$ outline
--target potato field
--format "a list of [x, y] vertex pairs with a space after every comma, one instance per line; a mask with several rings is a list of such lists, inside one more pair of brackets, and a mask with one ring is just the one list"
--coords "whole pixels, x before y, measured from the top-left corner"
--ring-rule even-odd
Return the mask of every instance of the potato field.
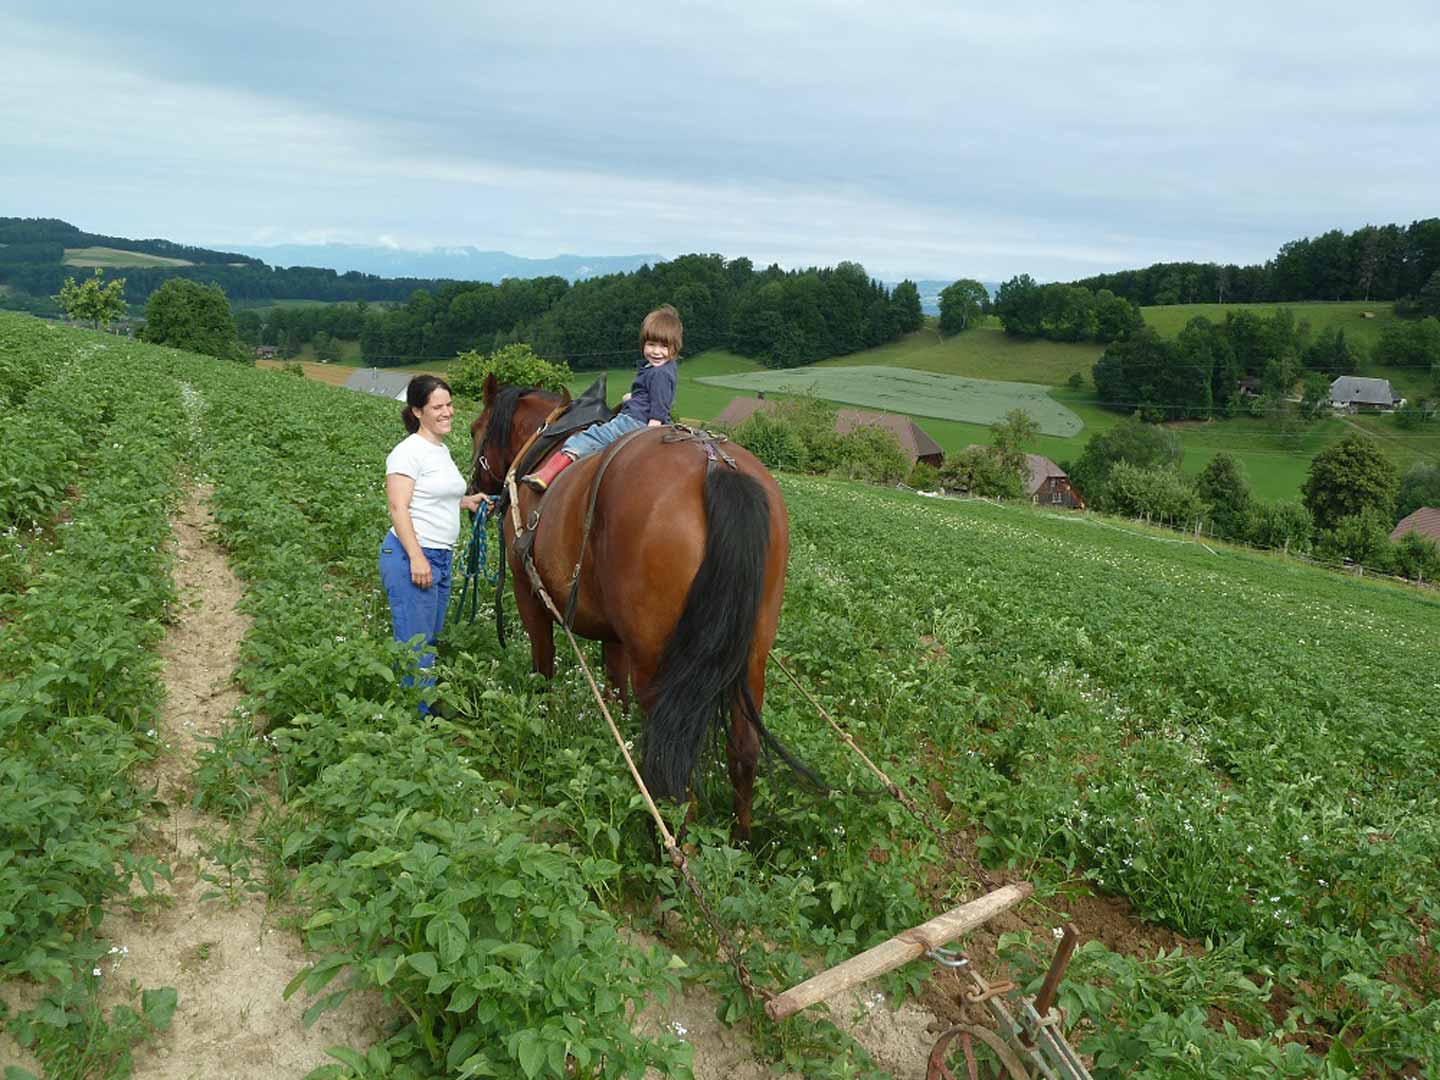
[[[236, 674], [246, 701], [193, 770], [193, 802], [227, 823], [228, 889], [263, 899], [312, 951], [291, 987], [293, 1011], [314, 1018], [355, 990], [379, 990], [393, 1019], [383, 1041], [334, 1049], [322, 1078], [689, 1076], [696, 1051], [676, 1025], [642, 1033], [633, 1016], [654, 1001], [704, 988], [764, 1066], [805, 1078], [890, 1076], [840, 1020], [815, 1009], [777, 1026], [740, 989], [707, 924], [658, 850], [654, 832], [572, 657], [551, 686], [533, 676], [519, 623], [501, 651], [486, 600], [473, 624], [451, 615], [439, 663], [446, 717], [419, 718], [376, 573], [376, 548], [387, 526], [381, 463], [401, 435], [397, 404], [271, 372], [3, 315], [0, 319], [0, 977], [0, 1022], [48, 1076], [142, 1075], [148, 1044], [164, 1045], [177, 996], [166, 987], [135, 986], [130, 1004], [100, 1010], [96, 974], [108, 949], [106, 912], [142, 903], [169, 868], [140, 837], [151, 796], [136, 774], [159, 750], [156, 645], [180, 602], [171, 579], [168, 524], [184, 490], [203, 480], [252, 623]], [[1359, 1077], [1433, 1074], [1440, 1051], [1440, 597], [1136, 532], [1115, 523], [787, 475], [793, 550], [776, 651], [895, 780], [938, 814], [969, 858], [959, 858], [884, 793], [776, 670], [764, 701], [767, 725], [835, 787], [827, 796], [805, 790], [777, 760], [761, 768], [752, 847], [730, 848], [723, 760], [708, 768], [686, 840], [703, 887], [761, 985], [775, 991], [980, 892], [972, 862], [997, 880], [1034, 880], [1037, 897], [973, 954], [1023, 984], [1039, 982], [1059, 923], [1101, 910], [1125, 935], [1086, 934], [1061, 995], [1069, 1036], [1100, 1077]], [[947, 984], [923, 961], [872, 985], [889, 1002], [915, 996], [939, 1010]], [[464, 470], [472, 409], [460, 409], [451, 448]]]

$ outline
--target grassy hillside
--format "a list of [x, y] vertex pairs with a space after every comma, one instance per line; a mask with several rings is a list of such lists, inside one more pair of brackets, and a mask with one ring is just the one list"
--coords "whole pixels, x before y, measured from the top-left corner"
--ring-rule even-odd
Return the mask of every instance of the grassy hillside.
[[1412, 397], [1429, 392], [1433, 387], [1433, 379], [1429, 372], [1383, 367], [1372, 362], [1372, 353], [1383, 329], [1397, 321], [1390, 302], [1308, 302], [1300, 303], [1199, 304], [1156, 306], [1141, 309], [1146, 324], [1165, 337], [1175, 337], [1191, 319], [1202, 316], [1217, 324], [1223, 322], [1228, 311], [1251, 311], [1267, 317], [1280, 308], [1289, 309], [1298, 321], [1309, 325], [1312, 338], [1329, 329], [1343, 330], [1347, 340], [1360, 354], [1359, 375], [1389, 379], [1401, 393]]
[[[816, 368], [886, 366], [972, 378], [1035, 383], [1050, 387], [1049, 395], [1080, 417], [1084, 427], [1073, 437], [1039, 436], [1029, 448], [1059, 462], [1075, 460], [1092, 434], [1110, 429], [1124, 417], [1098, 404], [1089, 375], [1103, 349], [1100, 345], [1017, 340], [1006, 336], [994, 321], [965, 333], [942, 339], [932, 318], [925, 327], [895, 343], [822, 362]], [[1221, 450], [1241, 460], [1256, 495], [1267, 500], [1297, 499], [1313, 456], [1357, 427], [1378, 437], [1386, 453], [1402, 469], [1419, 460], [1440, 461], [1440, 432], [1405, 433], [1389, 416], [1325, 420], [1296, 431], [1283, 431], [1270, 422], [1246, 417], [1209, 423], [1187, 422], [1173, 425], [1183, 441], [1185, 473], [1195, 475]], [[1286, 305], [1316, 333], [1331, 326], [1344, 329], [1364, 354], [1361, 373], [1388, 378], [1403, 392], [1413, 394], [1432, 385], [1429, 376], [1373, 367], [1368, 354], [1382, 327], [1395, 318], [1386, 304], [1331, 303]], [[767, 371], [756, 362], [723, 349], [682, 360], [677, 400], [678, 415], [701, 422], [712, 420], [733, 398], [746, 392], [698, 382], [700, 378]], [[1268, 315], [1277, 305], [1206, 305], [1143, 308], [1146, 321], [1162, 334], [1175, 335], [1197, 314], [1221, 322], [1227, 309], [1251, 309]], [[987, 426], [910, 414], [949, 453], [990, 439]], [[624, 365], [608, 371], [610, 399], [616, 400], [629, 385], [634, 369]], [[389, 370], [445, 372], [447, 362], [433, 362]], [[597, 373], [579, 373], [570, 385], [577, 392], [590, 384]], [[1078, 372], [1086, 384], [1078, 390], [1065, 385]], [[360, 363], [347, 348], [345, 363]], [[1362, 318], [1362, 311], [1373, 311], [1375, 319]]]

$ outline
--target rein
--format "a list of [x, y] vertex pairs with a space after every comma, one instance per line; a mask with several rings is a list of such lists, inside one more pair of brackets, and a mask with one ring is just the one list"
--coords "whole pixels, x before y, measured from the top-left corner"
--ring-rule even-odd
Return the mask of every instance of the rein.
[[[487, 547], [489, 502], [482, 502], [477, 512], [472, 515], [472, 528], [461, 559], [461, 565], [464, 582], [459, 601], [459, 613], [468, 622], [473, 622], [478, 608], [481, 579], [492, 585], [498, 584], [499, 570], [493, 574], [488, 571]], [[470, 605], [469, 615], [465, 615], [467, 597]]]

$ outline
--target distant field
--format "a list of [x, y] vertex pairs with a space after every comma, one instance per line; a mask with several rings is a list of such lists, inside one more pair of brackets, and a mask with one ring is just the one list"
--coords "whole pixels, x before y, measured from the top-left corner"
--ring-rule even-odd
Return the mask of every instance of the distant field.
[[1049, 396], [1046, 387], [1034, 384], [971, 378], [899, 367], [815, 365], [807, 368], [713, 376], [700, 380], [705, 383], [743, 390], [811, 394], [824, 399], [888, 411], [982, 425], [993, 424], [1015, 407], [1025, 410], [1045, 434], [1064, 437], [1076, 436], [1083, 426], [1079, 417]]
[[64, 264], [79, 267], [121, 268], [130, 267], [178, 267], [195, 265], [191, 261], [105, 247], [65, 248]]
[[[263, 314], [276, 308], [327, 307], [337, 302], [311, 299], [269, 298], [237, 299], [231, 301], [231, 306], [234, 311], [248, 310]], [[383, 309], [399, 306], [397, 302], [389, 301], [368, 301], [367, 306], [372, 309]]]
[[1058, 386], [1078, 372], [1088, 379], [1091, 369], [1103, 351], [1103, 346], [1018, 339], [1007, 336], [992, 318], [987, 324], [947, 338], [940, 336], [934, 319], [928, 319], [926, 326], [894, 343], [821, 362], [817, 367], [883, 365], [987, 379]]
[[[343, 386], [350, 376], [354, 374], [355, 368], [300, 360], [307, 378], [334, 386]], [[266, 360], [256, 360], [256, 367], [263, 369], [278, 369], [288, 361]]]
[[[1146, 324], [1165, 337], [1175, 337], [1191, 319], [1202, 316], [1217, 324], [1223, 322], [1228, 311], [1251, 311], [1266, 317], [1281, 307], [1290, 310], [1297, 320], [1308, 323], [1313, 335], [1331, 327], [1344, 330], [1348, 340], [1364, 348], [1367, 353], [1378, 341], [1381, 327], [1396, 320], [1390, 302], [1350, 302], [1259, 303], [1166, 305], [1141, 308]], [[1367, 312], [1373, 317], [1364, 317]]]

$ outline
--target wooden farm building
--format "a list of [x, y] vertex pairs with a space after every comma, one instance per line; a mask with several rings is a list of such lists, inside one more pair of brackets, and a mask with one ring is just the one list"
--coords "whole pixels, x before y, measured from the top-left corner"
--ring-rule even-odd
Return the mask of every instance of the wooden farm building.
[[1407, 533], [1413, 533], [1440, 544], [1440, 508], [1422, 507], [1413, 512], [1400, 521], [1390, 535], [1391, 541], [1398, 541]]
[[1026, 454], [1029, 472], [1026, 482], [1026, 492], [1034, 504], [1085, 510], [1086, 504], [1081, 494], [1073, 488], [1066, 472], [1048, 458], [1035, 454]]
[[[838, 410], [835, 423], [835, 433], [843, 435], [865, 426], [876, 426], [890, 433], [913, 464], [917, 461], [939, 467], [943, 460], [943, 449], [908, 416], [845, 408]], [[739, 426], [757, 411], [774, 412], [777, 407], [777, 401], [758, 397], [738, 397], [733, 399], [715, 419], [715, 423], [732, 428]]]

